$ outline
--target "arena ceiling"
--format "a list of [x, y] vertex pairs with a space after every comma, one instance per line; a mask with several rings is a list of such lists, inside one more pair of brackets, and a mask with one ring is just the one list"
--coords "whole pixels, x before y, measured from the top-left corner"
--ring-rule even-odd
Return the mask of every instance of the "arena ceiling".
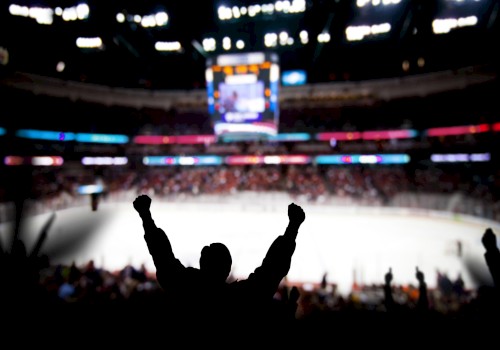
[[225, 53], [271, 51], [278, 53], [281, 70], [305, 70], [308, 82], [351, 81], [398, 76], [496, 62], [494, 43], [498, 42], [498, 0], [353, 0], [336, 0], [244, 1], [236, 0], [202, 1], [115, 0], [109, 1], [87, 0], [6, 0], [0, 6], [0, 67], [5, 71], [18, 71], [112, 86], [153, 89], [181, 89], [204, 88], [206, 58]]

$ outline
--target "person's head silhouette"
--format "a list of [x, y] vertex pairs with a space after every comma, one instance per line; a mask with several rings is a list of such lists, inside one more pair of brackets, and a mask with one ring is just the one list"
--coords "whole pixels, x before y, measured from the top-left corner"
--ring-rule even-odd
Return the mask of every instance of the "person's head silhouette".
[[224, 244], [220, 243], [213, 243], [208, 246], [203, 247], [200, 258], [200, 269], [210, 280], [214, 282], [218, 282], [222, 283], [226, 281], [230, 273], [232, 264], [232, 260], [231, 255], [228, 249]]

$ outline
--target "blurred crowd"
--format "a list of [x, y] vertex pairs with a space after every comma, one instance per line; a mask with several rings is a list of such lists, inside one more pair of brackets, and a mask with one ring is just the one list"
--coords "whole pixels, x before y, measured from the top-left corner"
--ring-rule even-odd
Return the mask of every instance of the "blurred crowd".
[[180, 200], [205, 195], [229, 196], [244, 192], [276, 192], [287, 193], [293, 198], [316, 203], [338, 203], [348, 205], [379, 206], [398, 207], [437, 210], [470, 215], [500, 221], [500, 208], [499, 175], [463, 168], [444, 170], [438, 167], [414, 168], [410, 169], [402, 166], [307, 166], [285, 165], [266, 165], [262, 166], [223, 166], [147, 168], [136, 172], [127, 169], [109, 168], [105, 171], [90, 170], [70, 173], [64, 170], [41, 170], [33, 172], [31, 196], [38, 210], [44, 211], [58, 209], [82, 203], [85, 196], [77, 193], [79, 185], [102, 183], [104, 187], [102, 199], [120, 199], [120, 193], [148, 194], [160, 199]]
[[[295, 320], [306, 322], [337, 322], [348, 315], [355, 316], [384, 317], [388, 314], [396, 314], [400, 317], [411, 317], [423, 308], [428, 315], [434, 319], [470, 320], [481, 319], [492, 305], [490, 299], [494, 294], [492, 287], [486, 286], [475, 289], [466, 286], [460, 275], [452, 278], [441, 272], [436, 270], [436, 288], [426, 289], [423, 274], [415, 279], [415, 284], [402, 285], [392, 284], [386, 273], [384, 285], [382, 275], [380, 284], [366, 285], [354, 283], [348, 295], [339, 293], [336, 284], [328, 279], [326, 273], [318, 283], [293, 284], [284, 279], [274, 297], [276, 304], [287, 303], [292, 287], [296, 287], [300, 294], [293, 311]], [[1, 273], [5, 284], [1, 294], [3, 304], [7, 299], [12, 307], [18, 302], [23, 306], [47, 308], [52, 311], [81, 310], [88, 307], [92, 310], [101, 307], [105, 310], [120, 308], [124, 310], [139, 308], [158, 308], [162, 303], [162, 290], [157, 281], [155, 273], [147, 270], [144, 265], [137, 267], [128, 265], [119, 270], [111, 271], [98, 267], [92, 260], [80, 265], [74, 263], [70, 265], [52, 264], [46, 256], [38, 257], [21, 257], [12, 255], [2, 256]], [[21, 260], [26, 265], [21, 269], [18, 264]], [[234, 277], [230, 275], [228, 282], [235, 281]], [[422, 305], [422, 293], [427, 295]]]

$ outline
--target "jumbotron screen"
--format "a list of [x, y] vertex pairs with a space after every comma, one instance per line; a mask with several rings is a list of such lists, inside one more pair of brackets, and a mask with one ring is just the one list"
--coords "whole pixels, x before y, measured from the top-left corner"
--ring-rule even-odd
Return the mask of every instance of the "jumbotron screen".
[[280, 72], [277, 55], [273, 53], [254, 52], [256, 53], [232, 54], [221, 55], [207, 60], [206, 79], [207, 83], [208, 107], [212, 120], [215, 135], [225, 140], [237, 140], [243, 138], [263, 138], [276, 135], [278, 131], [279, 114], [278, 97], [279, 80]]

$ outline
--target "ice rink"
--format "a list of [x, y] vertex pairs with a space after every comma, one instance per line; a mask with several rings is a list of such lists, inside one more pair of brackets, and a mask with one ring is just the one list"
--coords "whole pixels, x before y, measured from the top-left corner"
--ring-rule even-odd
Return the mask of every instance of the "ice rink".
[[[341, 293], [349, 292], [353, 283], [383, 283], [385, 273], [391, 266], [396, 284], [416, 283], [415, 274], [416, 265], [425, 273], [429, 287], [435, 287], [437, 269], [454, 279], [461, 273], [467, 287], [477, 287], [470, 269], [487, 276], [481, 237], [487, 227], [492, 227], [495, 233], [500, 233], [498, 224], [471, 218], [419, 211], [360, 208], [342, 208], [303, 204], [306, 219], [299, 232], [296, 249], [288, 277], [289, 282], [318, 283], [325, 272], [329, 282], [336, 283]], [[186, 265], [197, 267], [201, 248], [213, 242], [221, 242], [227, 245], [233, 256], [233, 276], [244, 279], [260, 264], [273, 240], [285, 231], [288, 221], [286, 204], [265, 206], [212, 203], [153, 203], [151, 210], [157, 226], [163, 228], [170, 238], [175, 255]], [[129, 263], [137, 267], [143, 263], [154, 272], [154, 266], [143, 237], [142, 222], [130, 203], [101, 203], [98, 211], [92, 212], [89, 206], [58, 211], [43, 250], [51, 257], [53, 262], [82, 264], [93, 258], [97, 266], [113, 270], [122, 268]], [[29, 249], [41, 227], [51, 213], [34, 217], [26, 221], [22, 228], [22, 237]], [[3, 245], [7, 244], [6, 237], [9, 227], [5, 225], [1, 229]], [[460, 254], [458, 241], [463, 249]]]

